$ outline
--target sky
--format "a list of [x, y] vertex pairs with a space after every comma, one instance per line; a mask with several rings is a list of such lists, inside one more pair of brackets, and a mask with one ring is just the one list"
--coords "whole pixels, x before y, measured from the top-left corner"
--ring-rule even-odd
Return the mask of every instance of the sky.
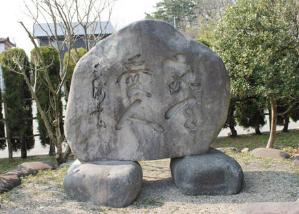
[[[30, 29], [32, 29], [32, 25], [33, 23], [30, 17], [26, 13], [26, 9], [24, 3], [25, 0], [0, 0], [0, 37], [9, 37], [12, 42], [16, 43], [17, 47], [25, 49], [28, 54], [33, 47], [26, 33], [17, 21], [23, 21], [26, 26]], [[116, 30], [121, 28], [131, 23], [132, 22], [140, 20], [144, 18], [146, 13], [152, 12], [156, 3], [161, 0], [117, 0], [114, 6], [111, 18], [112, 25], [116, 28]]]

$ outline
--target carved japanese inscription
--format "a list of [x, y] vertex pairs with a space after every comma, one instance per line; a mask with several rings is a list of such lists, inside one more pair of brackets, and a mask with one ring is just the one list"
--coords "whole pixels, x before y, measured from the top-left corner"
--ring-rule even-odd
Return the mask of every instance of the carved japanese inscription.
[[149, 120], [142, 116], [135, 115], [135, 113], [139, 111], [140, 104], [146, 99], [152, 97], [152, 93], [150, 92], [150, 88], [146, 87], [144, 79], [151, 79], [152, 75], [151, 71], [147, 68], [146, 69], [145, 60], [142, 60], [141, 56], [142, 55], [138, 54], [126, 60], [128, 61], [124, 63], [124, 71], [117, 79], [117, 84], [120, 84], [122, 78], [124, 78], [126, 95], [126, 99], [127, 97], [130, 103], [125, 106], [125, 111], [121, 114], [119, 119], [116, 125], [116, 129], [120, 130], [123, 123], [127, 120], [133, 123], [142, 123], [142, 124], [152, 128], [155, 131], [159, 132], [163, 132], [164, 130], [163, 126], [154, 121]]
[[163, 22], [146, 20], [132, 24], [113, 35], [100, 42], [79, 61], [74, 72], [72, 81], [67, 109], [65, 129], [68, 141], [74, 153], [82, 161], [108, 160], [147, 160], [182, 156], [206, 152], [225, 122], [229, 100], [229, 83], [227, 73], [220, 58], [208, 48], [196, 42], [186, 38], [171, 26]]
[[[105, 84], [103, 80], [102, 75], [99, 75], [99, 77], [95, 77], [92, 81], [92, 98], [96, 100], [96, 108], [92, 113], [91, 111], [91, 115], [96, 115], [97, 121], [97, 127], [100, 128], [106, 128], [105, 122], [102, 120], [101, 115], [101, 114], [103, 110], [102, 104], [103, 104], [106, 94], [104, 87]], [[99, 65], [100, 64], [96, 64], [94, 67], [94, 73], [95, 73], [97, 68]]]
[[196, 105], [200, 105], [200, 99], [196, 99], [196, 96], [200, 97], [200, 90], [201, 82], [200, 75], [196, 74], [192, 69], [191, 66], [186, 63], [186, 56], [179, 54], [181, 55], [177, 55], [171, 59], [167, 59], [164, 64], [165, 70], [170, 69], [173, 71], [172, 78], [171, 82], [168, 85], [170, 94], [173, 95], [178, 94], [183, 89], [188, 91], [186, 98], [178, 102], [169, 108], [166, 113], [165, 116], [166, 119], [170, 119], [173, 116], [179, 112], [183, 112], [186, 119], [183, 126], [187, 129], [190, 134], [194, 134], [199, 127], [198, 127], [201, 116], [197, 117], [193, 109]]

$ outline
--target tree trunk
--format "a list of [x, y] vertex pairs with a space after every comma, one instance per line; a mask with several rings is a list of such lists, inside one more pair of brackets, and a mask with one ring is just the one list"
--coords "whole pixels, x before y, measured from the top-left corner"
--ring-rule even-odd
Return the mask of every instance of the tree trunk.
[[237, 136], [237, 132], [235, 128], [234, 111], [235, 113], [235, 102], [231, 101], [230, 102], [228, 113], [227, 122], [225, 123], [227, 123], [229, 128], [230, 128], [231, 133], [231, 137], [235, 137]]
[[56, 160], [58, 164], [59, 165], [63, 163], [65, 163], [65, 162], [62, 149], [62, 142], [60, 143], [58, 143], [57, 147]]
[[284, 126], [282, 131], [284, 132], [288, 132], [289, 120], [289, 116], [286, 114], [284, 117]]
[[55, 156], [56, 152], [55, 146], [54, 143], [53, 144], [50, 140], [49, 151], [49, 156]]
[[3, 114], [4, 118], [4, 124], [5, 132], [6, 144], [8, 148], [8, 156], [9, 160], [12, 160], [13, 158], [13, 151], [11, 139], [9, 125], [9, 123], [7, 119], [7, 106], [5, 101], [3, 102], [4, 116]]
[[[69, 63], [69, 61], [68, 59], [67, 65], [65, 65], [63, 64], [64, 60], [63, 55], [60, 59], [60, 75], [62, 80], [63, 77], [65, 72], [66, 72], [68, 71], [63, 68], [67, 68]], [[66, 82], [65, 80], [63, 83], [63, 92], [65, 97], [64, 97], [66, 104], [68, 101], [68, 96], [69, 94]], [[71, 50], [68, 50], [69, 60], [71, 56], [71, 52], [70, 52]]]
[[271, 130], [271, 119], [272, 117], [271, 110], [272, 109], [268, 108], [269, 116], [268, 114], [269, 122], [269, 130]]
[[27, 159], [27, 141], [25, 140], [24, 139], [23, 135], [20, 139], [21, 143], [21, 158], [25, 159], [26, 157]]
[[63, 132], [63, 128], [62, 116], [60, 111], [60, 107], [59, 103], [61, 100], [59, 96], [57, 97], [53, 97], [54, 108], [55, 112], [55, 120], [53, 121], [53, 125], [55, 129], [56, 143], [57, 152], [56, 154], [56, 158], [58, 165], [59, 165], [66, 162], [66, 161], [64, 158], [62, 146], [63, 146], [64, 136], [62, 130]]
[[271, 111], [271, 125], [270, 134], [266, 148], [273, 148], [274, 143], [275, 141], [276, 135], [276, 131], [277, 115], [277, 103], [274, 97], [272, 96], [270, 97]]
[[68, 144], [67, 147], [64, 153], [64, 161], [66, 162], [67, 161], [69, 156], [72, 152], [70, 147]]
[[260, 130], [260, 127], [257, 125], [255, 128], [255, 132], [257, 135], [261, 135], [262, 134]]
[[231, 137], [237, 137], [237, 129], [236, 131], [234, 124], [233, 126], [229, 126], [231, 133]]
[[33, 89], [30, 83], [30, 82], [29, 78], [25, 75], [23, 75], [23, 76], [28, 87], [32, 96], [32, 97], [35, 101], [37, 109], [40, 114], [45, 126], [49, 136], [51, 142], [55, 140], [54, 134], [49, 121], [44, 110], [43, 110], [39, 101], [37, 95]]

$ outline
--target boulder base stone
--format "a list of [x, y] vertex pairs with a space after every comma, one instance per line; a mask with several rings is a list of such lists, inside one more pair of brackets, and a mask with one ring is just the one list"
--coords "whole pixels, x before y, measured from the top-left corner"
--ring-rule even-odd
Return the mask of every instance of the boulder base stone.
[[269, 148], [257, 148], [253, 150], [252, 149], [251, 154], [254, 156], [260, 158], [268, 158], [281, 159], [285, 159], [290, 157], [290, 155], [286, 152], [277, 149]]
[[239, 164], [232, 158], [228, 156], [223, 153], [216, 150], [212, 150], [205, 154], [188, 156], [181, 158], [177, 158], [171, 159], [171, 164], [170, 164], [172, 176], [176, 186], [185, 194], [190, 195], [222, 195], [235, 194], [240, 192], [242, 187], [244, 178], [242, 170]]
[[73, 166], [72, 165], [64, 179], [64, 188], [66, 193], [71, 197], [80, 201], [90, 201], [98, 205], [113, 207], [125, 207], [132, 203], [136, 198], [141, 190], [142, 182], [142, 170], [140, 166], [137, 162], [129, 161], [100, 161], [92, 163], [83, 163], [81, 164], [77, 161]]
[[173, 27], [165, 22], [150, 20], [145, 20], [130, 25], [101, 41], [84, 56], [80, 60], [76, 66], [72, 79], [66, 113], [65, 130], [67, 140], [74, 154], [82, 161], [111, 160], [148, 160], [175, 157], [181, 157], [187, 155], [205, 153], [218, 134], [226, 119], [229, 102], [229, 79], [222, 60], [207, 47], [187, 38]]

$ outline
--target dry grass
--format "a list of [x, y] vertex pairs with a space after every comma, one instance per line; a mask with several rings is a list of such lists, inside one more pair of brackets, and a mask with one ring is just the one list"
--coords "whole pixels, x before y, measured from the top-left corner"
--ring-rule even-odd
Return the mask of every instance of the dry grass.
[[17, 157], [18, 158], [13, 158], [13, 160], [10, 160], [7, 158], [0, 159], [0, 174], [16, 168], [17, 166], [18, 165], [24, 162], [39, 161], [44, 161], [51, 162], [55, 163], [56, 162], [54, 157], [51, 157], [47, 155], [42, 155], [38, 156], [29, 156], [28, 158], [24, 159]]
[[[239, 149], [245, 148], [246, 147], [252, 150], [252, 149], [260, 147], [266, 147], [267, 141], [269, 137], [270, 136], [266, 133], [261, 134], [263, 135], [257, 135], [253, 134], [249, 135], [241, 135], [237, 137], [234, 138], [230, 137], [223, 137], [217, 138], [215, 143], [211, 145], [216, 148], [219, 147], [235, 147]], [[286, 133], [280, 132], [277, 133], [277, 138], [274, 146], [275, 148], [284, 150], [290, 152], [294, 152], [294, 148], [295, 149], [299, 148], [299, 130], [292, 130]]]

